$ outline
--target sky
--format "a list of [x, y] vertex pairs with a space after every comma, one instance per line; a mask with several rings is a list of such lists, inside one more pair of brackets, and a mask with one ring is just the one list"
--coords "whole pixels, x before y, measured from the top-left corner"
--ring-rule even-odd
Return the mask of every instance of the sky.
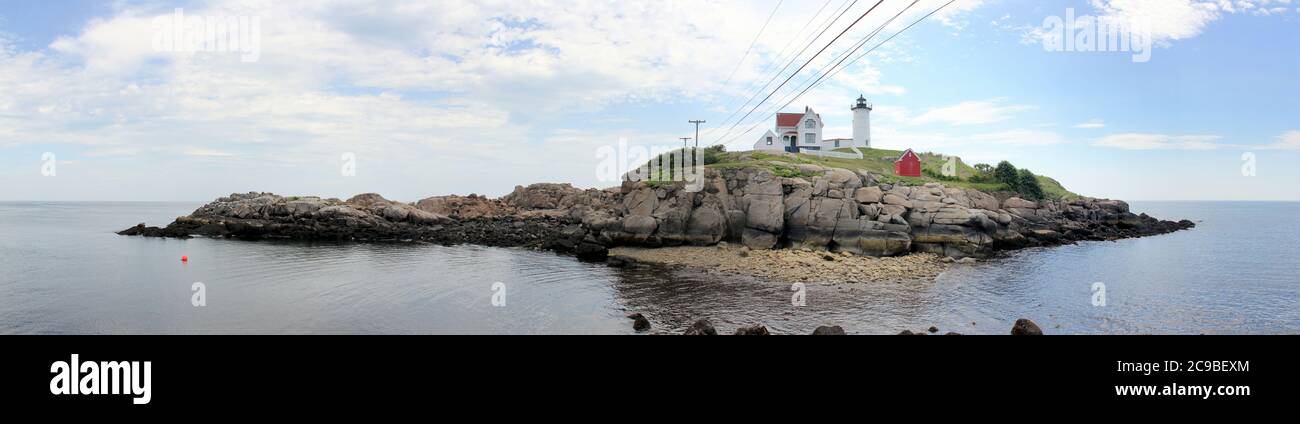
[[[746, 151], [772, 124], [775, 111], [798, 112], [810, 106], [824, 117], [826, 137], [851, 137], [851, 105], [860, 93], [871, 101], [873, 146], [960, 155], [966, 163], [1008, 162], [1054, 178], [1082, 195], [1130, 200], [1300, 200], [1300, 0], [954, 0], [881, 0], [875, 0], [563, 1], [93, 1], [30, 2], [0, 1], [0, 200], [205, 201], [239, 191], [346, 198], [367, 191], [405, 202], [445, 194], [504, 195], [520, 184], [567, 181], [581, 188], [615, 186], [599, 172], [609, 161], [634, 162], [619, 146], [667, 148], [695, 135], [692, 119], [702, 119], [700, 143]], [[1068, 15], [1135, 23], [1131, 47], [1151, 44], [1145, 53], [1051, 48], [1060, 35], [1049, 23]], [[229, 17], [244, 38], [232, 48], [187, 49], [192, 19]], [[800, 96], [820, 75], [835, 72]]]

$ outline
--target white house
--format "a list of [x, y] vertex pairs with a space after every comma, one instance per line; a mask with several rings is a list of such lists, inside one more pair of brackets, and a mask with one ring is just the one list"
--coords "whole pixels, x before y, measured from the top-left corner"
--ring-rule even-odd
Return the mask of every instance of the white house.
[[802, 150], [828, 150], [847, 147], [870, 147], [870, 131], [869, 114], [873, 107], [860, 95], [856, 105], [852, 106], [853, 116], [853, 138], [824, 138], [823, 133], [824, 123], [819, 115], [806, 106], [804, 113], [777, 113], [775, 129], [766, 131], [754, 144], [754, 150], [777, 150], [795, 152]]
[[820, 116], [811, 109], [806, 107], [804, 113], [777, 113], [775, 131], [769, 129], [754, 145], [754, 150], [778, 150], [795, 151], [799, 148], [820, 148], [822, 130], [824, 126]]

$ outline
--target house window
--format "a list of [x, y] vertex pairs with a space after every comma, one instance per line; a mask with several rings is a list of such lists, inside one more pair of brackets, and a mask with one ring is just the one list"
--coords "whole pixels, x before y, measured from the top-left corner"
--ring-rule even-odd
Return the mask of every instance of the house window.
[[813, 144], [816, 137], [816, 133], [806, 133], [805, 138], [805, 143], [807, 144]]
[[772, 145], [773, 143], [773, 137], [769, 137], [766, 137], [766, 144], [768, 145]]
[[815, 121], [811, 119], [805, 121], [805, 128], [810, 129], [816, 128], [815, 127]]
[[840, 140], [836, 139], [834, 145], [837, 148], [841, 147], [840, 146]]

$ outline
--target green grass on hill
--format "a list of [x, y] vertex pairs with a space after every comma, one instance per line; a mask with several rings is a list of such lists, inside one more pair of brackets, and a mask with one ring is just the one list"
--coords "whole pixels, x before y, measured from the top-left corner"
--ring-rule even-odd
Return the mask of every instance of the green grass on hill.
[[[971, 182], [971, 178], [979, 175], [979, 171], [957, 158], [956, 165], [957, 177], [942, 177], [941, 170], [947, 158], [943, 155], [927, 152], [918, 154], [922, 163], [923, 175], [919, 177], [902, 177], [894, 175], [894, 161], [904, 152], [884, 149], [859, 149], [864, 155], [864, 159], [849, 159], [829, 158], [803, 154], [793, 155], [755, 151], [720, 153], [718, 162], [708, 166], [723, 169], [730, 168], [759, 167], [768, 169], [781, 176], [813, 176], [801, 173], [796, 164], [809, 164], [854, 170], [864, 170], [876, 175], [881, 182], [919, 185], [929, 182], [938, 182], [950, 187], [970, 188], [988, 192], [1011, 191], [1005, 184], [993, 182]], [[1067, 190], [1056, 180], [1041, 175], [1037, 177], [1046, 198], [1052, 199], [1073, 199], [1079, 196]], [[849, 148], [835, 150], [852, 153]]]

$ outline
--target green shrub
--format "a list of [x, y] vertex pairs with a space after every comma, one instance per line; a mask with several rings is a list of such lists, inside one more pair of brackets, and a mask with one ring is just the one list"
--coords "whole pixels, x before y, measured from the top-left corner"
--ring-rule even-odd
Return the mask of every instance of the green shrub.
[[1023, 196], [1033, 200], [1041, 200], [1044, 196], [1043, 190], [1036, 176], [1032, 172], [1027, 169], [1021, 169], [1018, 174], [1017, 192]]
[[717, 145], [706, 148], [702, 153], [704, 165], [709, 165], [719, 163], [726, 152], [726, 149], [724, 145]]
[[1019, 192], [1018, 187], [1020, 180], [1018, 171], [1016, 167], [1007, 161], [1001, 161], [995, 169], [993, 174], [994, 180], [1007, 185], [1010, 190]]

